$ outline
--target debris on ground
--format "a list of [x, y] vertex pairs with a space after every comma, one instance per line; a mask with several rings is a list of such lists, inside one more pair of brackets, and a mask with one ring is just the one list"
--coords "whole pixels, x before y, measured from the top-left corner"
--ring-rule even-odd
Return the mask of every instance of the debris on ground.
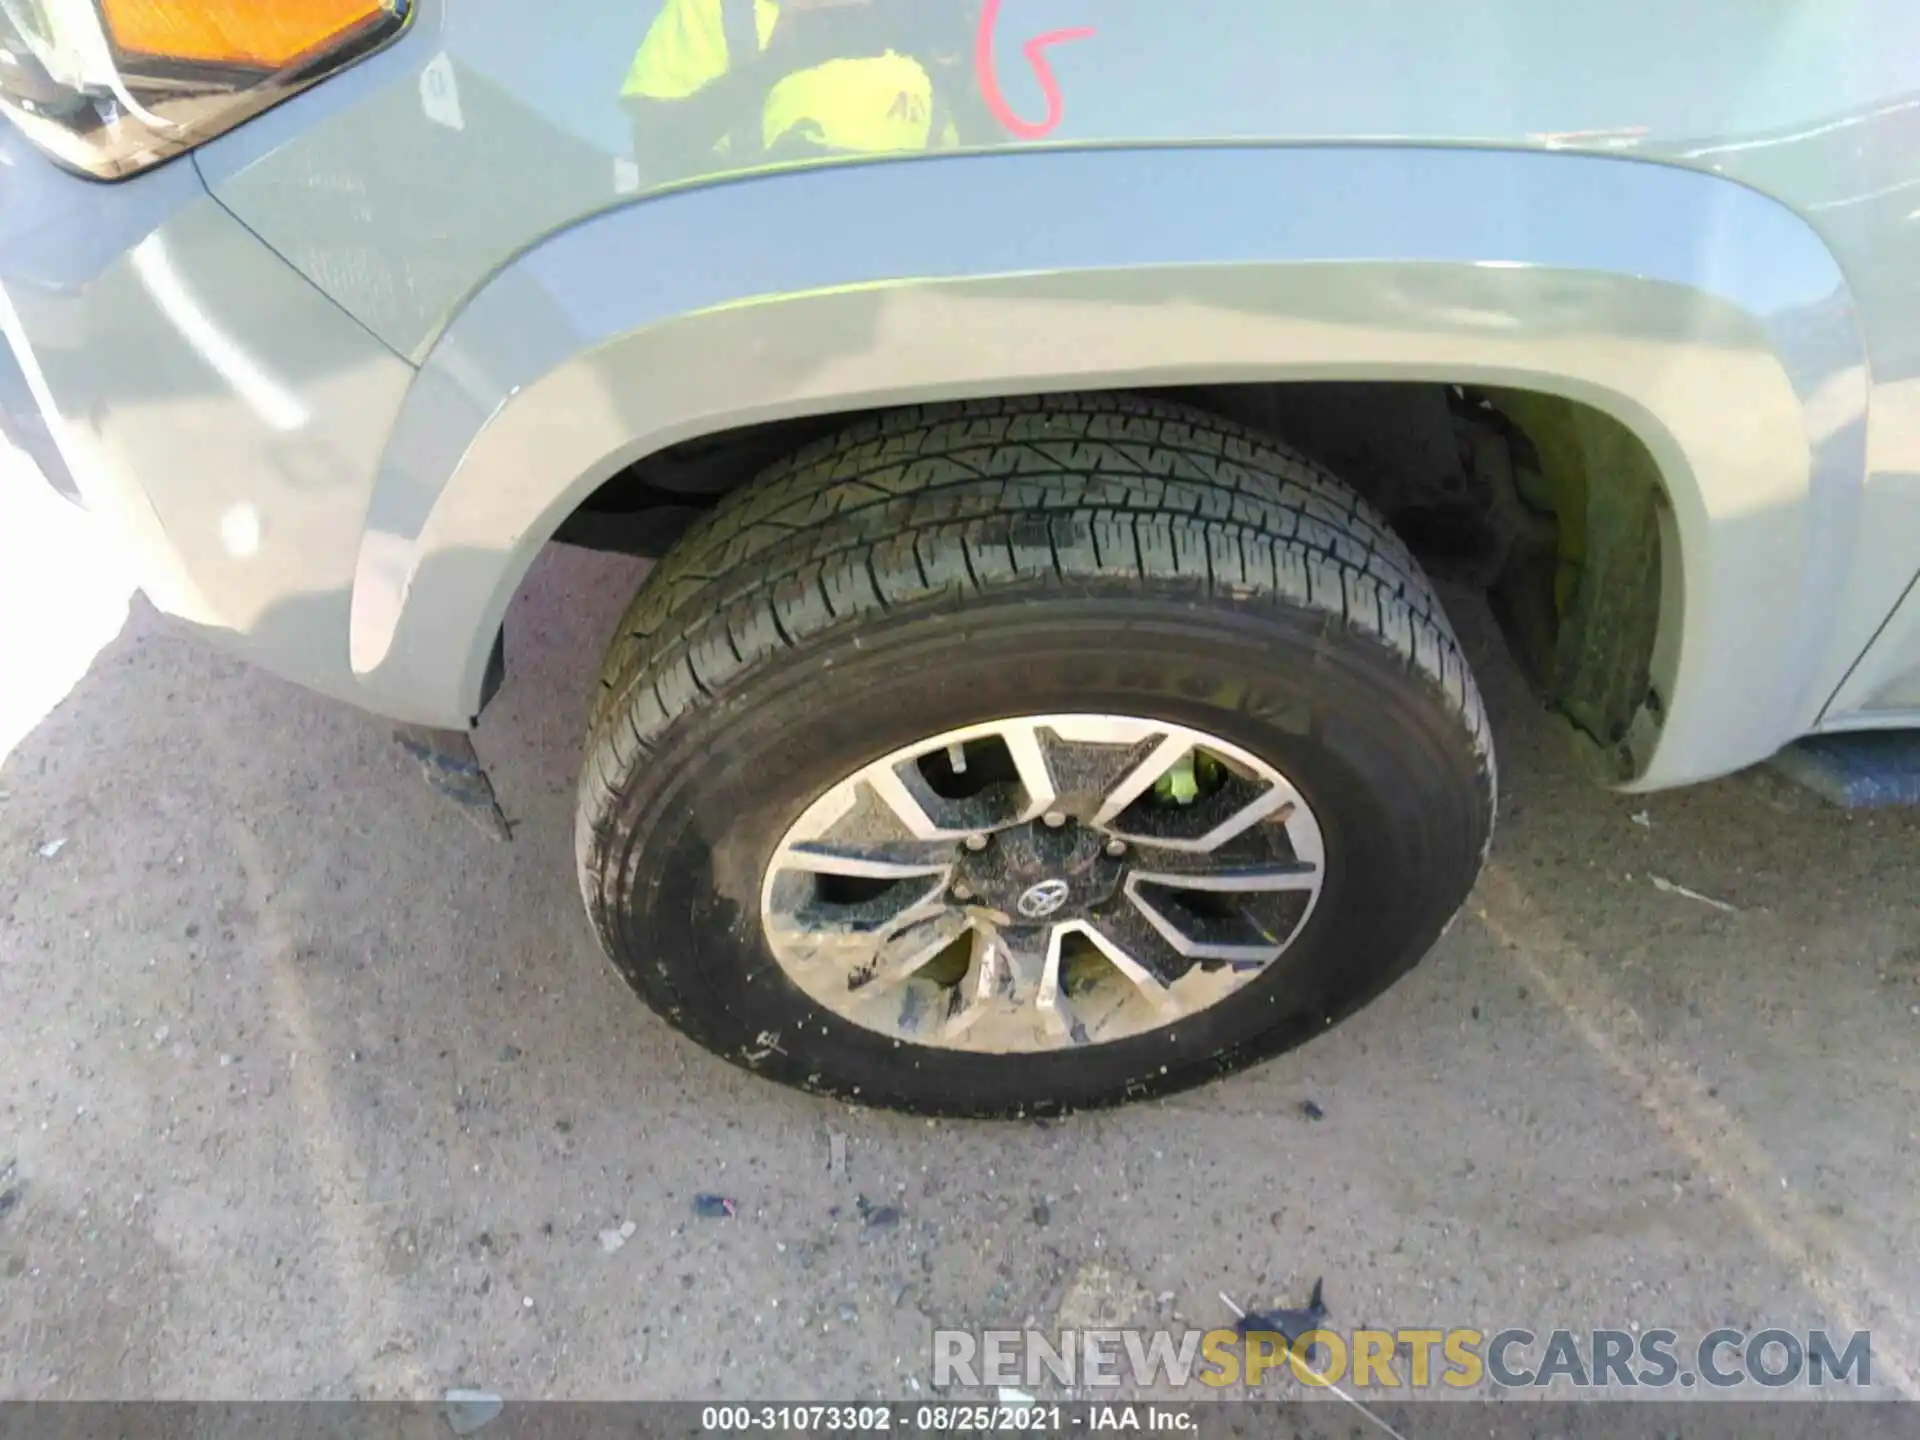
[[459, 806], [460, 813], [491, 838], [503, 841], [511, 840], [512, 827], [499, 806], [489, 778], [474, 749], [470, 735], [462, 732], [402, 724], [395, 729], [394, 738], [401, 749], [416, 761], [430, 789]]
[[847, 1138], [843, 1133], [836, 1131], [829, 1131], [829, 1147], [828, 1170], [831, 1177], [836, 1180], [844, 1180], [848, 1174], [847, 1151]]
[[443, 1398], [443, 1413], [449, 1426], [456, 1436], [467, 1436], [479, 1431], [499, 1416], [504, 1408], [501, 1396], [490, 1392], [472, 1389], [448, 1389]]
[[1714, 898], [1656, 875], [1650, 875], [1649, 879], [1655, 888], [1663, 893], [1672, 894], [1704, 904], [1725, 913], [1738, 913], [1738, 907], [1728, 902]]
[[737, 1204], [733, 1199], [716, 1194], [703, 1193], [695, 1195], [693, 1202], [693, 1211], [696, 1216], [703, 1219], [734, 1218], [737, 1212]]
[[[1235, 1329], [1243, 1338], [1253, 1334], [1277, 1335], [1285, 1340], [1290, 1351], [1305, 1334], [1323, 1327], [1329, 1313], [1323, 1300], [1323, 1278], [1316, 1279], [1306, 1308], [1283, 1308], [1265, 1312], [1256, 1310], [1240, 1313]], [[1222, 1300], [1237, 1311], [1237, 1307], [1222, 1294]]]
[[1236, 1318], [1236, 1328], [1243, 1337], [1254, 1334], [1275, 1335], [1285, 1339], [1287, 1351], [1315, 1373], [1315, 1383], [1355, 1409], [1377, 1428], [1394, 1440], [1406, 1440], [1405, 1436], [1377, 1413], [1344, 1389], [1331, 1377], [1318, 1372], [1320, 1361], [1315, 1358], [1315, 1352], [1325, 1353], [1326, 1347], [1316, 1344], [1303, 1356], [1296, 1349], [1300, 1337], [1319, 1327], [1328, 1314], [1322, 1299], [1322, 1281], [1317, 1279], [1308, 1306], [1302, 1310], [1284, 1309], [1269, 1312], [1245, 1311], [1222, 1291], [1218, 1297]]
[[629, 1220], [617, 1227], [600, 1231], [598, 1235], [599, 1244], [605, 1253], [616, 1253], [636, 1233], [637, 1227], [635, 1222]]
[[890, 1204], [875, 1205], [862, 1194], [856, 1201], [856, 1209], [864, 1223], [869, 1229], [887, 1229], [897, 1224], [904, 1216], [904, 1212], [900, 1207]]
[[1012, 1387], [1002, 1386], [996, 1389], [996, 1399], [999, 1404], [1007, 1406], [1032, 1406], [1037, 1403], [1034, 1396], [1024, 1391]]
[[38, 854], [43, 858], [50, 859], [56, 857], [68, 842], [64, 836], [50, 840], [38, 847]]
[[1325, 1113], [1322, 1107], [1310, 1098], [1300, 1103], [1300, 1112], [1307, 1120], [1317, 1122], [1325, 1119]]
[[1650, 812], [1644, 810], [1635, 813], [1630, 817], [1633, 824], [1650, 829], [1652, 825]]

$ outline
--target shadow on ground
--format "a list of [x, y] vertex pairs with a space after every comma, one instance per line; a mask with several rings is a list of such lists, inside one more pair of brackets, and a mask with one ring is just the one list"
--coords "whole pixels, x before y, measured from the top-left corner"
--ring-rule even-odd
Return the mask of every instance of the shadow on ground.
[[[1920, 823], [1842, 815], [1758, 772], [1668, 797], [1618, 798], [1589, 788], [1477, 619], [1468, 615], [1502, 745], [1505, 810], [1493, 866], [1464, 917], [1421, 970], [1348, 1026], [1252, 1074], [1162, 1103], [1046, 1125], [931, 1124], [810, 1099], [761, 1083], [685, 1043], [628, 996], [595, 949], [575, 894], [570, 826], [579, 737], [597, 655], [639, 572], [628, 561], [552, 552], [509, 618], [509, 679], [478, 736], [517, 836], [494, 845], [426, 792], [378, 724], [180, 639], [144, 607], [0, 768], [0, 1387], [5, 1396], [387, 1396], [475, 1384], [514, 1395], [911, 1396], [928, 1374], [930, 1328], [1225, 1318], [1215, 1292], [1298, 1304], [1319, 1274], [1339, 1324], [1874, 1327], [1876, 1379], [1910, 1375], [1920, 1259], [1915, 1117], [1920, 1111]], [[736, 1219], [694, 1219], [699, 1191], [735, 1197]], [[1735, 906], [1726, 912], [1653, 887], [1656, 875]], [[863, 1224], [858, 1196], [905, 1212], [888, 1228]], [[831, 1131], [847, 1136], [848, 1175], [827, 1171]]]

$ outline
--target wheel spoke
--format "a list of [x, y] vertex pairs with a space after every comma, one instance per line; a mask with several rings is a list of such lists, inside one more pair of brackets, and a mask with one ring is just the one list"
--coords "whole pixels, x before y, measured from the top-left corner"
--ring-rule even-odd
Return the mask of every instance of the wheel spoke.
[[1282, 782], [1270, 783], [1266, 790], [1250, 799], [1218, 825], [1193, 843], [1193, 848], [1204, 851], [1216, 850], [1255, 825], [1286, 810], [1289, 815], [1298, 808], [1298, 797], [1291, 787]]
[[1313, 890], [1319, 883], [1319, 866], [1296, 861], [1276, 864], [1235, 866], [1160, 873], [1137, 869], [1130, 878], [1131, 885], [1154, 885], [1170, 889], [1226, 894]]
[[1184, 954], [1134, 906], [1123, 901], [1084, 922], [1085, 934], [1130, 982], [1158, 1005], [1170, 985], [1195, 964], [1193, 957]]
[[[1024, 724], [1020, 727], [1031, 742], [1011, 751], [1031, 801], [1023, 817], [1030, 819], [1050, 808], [1057, 809], [1085, 823], [1094, 823], [1107, 796], [1139, 767], [1165, 736], [1160, 730], [1147, 728], [1140, 722], [1084, 723]], [[1011, 727], [1004, 727], [1001, 735], [1012, 745]]]
[[1183, 758], [1206, 747], [1194, 745], [1188, 737], [1176, 736], [1163, 743], [1117, 788], [1099, 812], [1098, 824], [1137, 844], [1201, 853], [1217, 850], [1265, 822], [1290, 830], [1297, 818], [1317, 847], [1317, 829], [1295, 788], [1275, 772], [1226, 764], [1224, 782], [1202, 795], [1171, 805], [1148, 803], [1147, 791]]
[[1071, 926], [1057, 925], [1050, 928], [1045, 951], [1040, 960], [1040, 972], [1034, 995], [1034, 1005], [1047, 1032], [1059, 1044], [1075, 1046], [1087, 1043], [1088, 1037], [1086, 1028], [1075, 1015], [1062, 984], [1063, 944]]
[[1163, 1018], [1174, 1018], [1180, 1011], [1168, 987], [1190, 962], [1172, 952], [1150, 928], [1140, 924], [1123, 908], [1117, 908], [1093, 922], [1075, 922], [1114, 967]]
[[954, 943], [964, 941], [977, 954], [981, 938], [970, 917], [961, 912], [947, 910], [900, 930], [881, 945], [866, 966], [848, 974], [846, 1008], [856, 1017], [910, 1034], [924, 1035], [943, 1026], [951, 998], [951, 987], [927, 971]]
[[1028, 820], [1044, 812], [1054, 804], [1058, 792], [1045, 749], [1035, 726], [1030, 724], [1010, 723], [999, 729], [1000, 737], [1007, 747], [1024, 791], [1024, 802], [1018, 818]]
[[858, 964], [863, 944], [870, 950], [884, 944], [902, 928], [947, 912], [944, 877], [922, 875], [896, 880], [862, 882], [881, 886], [878, 892], [843, 901], [809, 892], [806, 874], [786, 871], [775, 877], [793, 889], [794, 897], [789, 905], [767, 912], [767, 925], [784, 942], [806, 943], [812, 951], [848, 956]]
[[[963, 912], [942, 906], [934, 913], [896, 928], [877, 947], [870, 982], [882, 988], [895, 986], [909, 979], [960, 937], [973, 928], [971, 919]], [[850, 982], [849, 989], [859, 988]]]
[[946, 841], [897, 841], [855, 842], [824, 839], [791, 843], [775, 863], [783, 867], [814, 873], [868, 879], [898, 879], [946, 873], [952, 866], [953, 845]]
[[1125, 886], [1125, 898], [1131, 909], [1186, 962], [1174, 973], [1183, 974], [1196, 962], [1210, 961], [1260, 966], [1277, 955], [1283, 944], [1244, 909], [1229, 904], [1195, 912], [1178, 903], [1179, 892], [1144, 884], [1136, 877]]
[[1311, 866], [1317, 873], [1325, 868], [1324, 842], [1320, 828], [1304, 804], [1295, 797], [1279, 826], [1286, 835], [1295, 859], [1302, 865]]
[[917, 840], [929, 841], [941, 838], [946, 834], [928, 812], [921, 800], [908, 785], [896, 766], [875, 766], [866, 773], [865, 779], [875, 796]]
[[976, 931], [979, 937], [968, 974], [951, 994], [939, 1037], [946, 1043], [958, 1043], [964, 1038], [968, 1048], [1018, 1049], [1033, 1044], [1038, 1031], [1056, 1044], [1079, 1044], [1085, 1038], [1059, 990], [1057, 948], [1042, 931], [1010, 930], [1001, 932]]
[[943, 1044], [957, 1044], [974, 1029], [988, 1013], [1001, 984], [1000, 957], [990, 932], [976, 929], [969, 967], [965, 975], [948, 996], [946, 1009], [940, 1019], [936, 1038]]
[[946, 914], [961, 914], [948, 908], [944, 885], [917, 885], [901, 880], [876, 897], [851, 904], [836, 904], [830, 900], [807, 899], [765, 917], [770, 937], [808, 965], [829, 962], [848, 972], [876, 965], [878, 955], [905, 930]]
[[[1138, 853], [1139, 867], [1126, 879], [1125, 896], [1141, 917], [1181, 954], [1195, 960], [1259, 966], [1275, 957], [1303, 922], [1322, 881], [1322, 865], [1299, 858], [1254, 858], [1251, 852], [1264, 851], [1271, 857], [1279, 837], [1269, 833], [1258, 844], [1245, 840], [1222, 847], [1226, 854], [1149, 848]], [[1317, 854], [1317, 829], [1312, 837]]]
[[[1055, 802], [1055, 787], [1035, 725], [1015, 720], [955, 733], [960, 738], [870, 767], [862, 775], [876, 797], [912, 837], [922, 840], [951, 840], [1031, 819], [1049, 809]], [[926, 767], [931, 758], [948, 772], [938, 789]], [[984, 774], [969, 757], [969, 748], [986, 750]]]
[[1105, 828], [1143, 795], [1188, 751], [1193, 748], [1191, 740], [1182, 735], [1163, 736], [1139, 763], [1116, 781], [1104, 797], [1091, 823]]
[[949, 992], [936, 1039], [977, 1049], [1029, 1049], [1037, 1039], [1063, 1047], [1088, 1043], [1088, 1032], [1074, 1012], [1061, 986], [1061, 949], [1058, 933], [1017, 930], [995, 933], [978, 930], [971, 967], [963, 980]]

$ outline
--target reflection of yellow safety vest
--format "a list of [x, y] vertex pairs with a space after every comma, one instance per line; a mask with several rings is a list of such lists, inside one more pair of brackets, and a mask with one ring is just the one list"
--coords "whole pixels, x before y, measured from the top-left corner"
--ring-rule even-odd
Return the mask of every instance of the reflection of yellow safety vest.
[[[836, 59], [781, 77], [767, 94], [762, 115], [762, 141], [767, 149], [794, 133], [825, 149], [861, 153], [883, 153], [955, 146], [959, 136], [950, 121], [935, 135], [933, 81], [918, 60], [890, 52], [880, 56]], [[685, 99], [727, 73], [731, 65], [723, 6], [730, 0], [667, 0], [636, 55], [623, 90], [625, 95], [663, 101]], [[780, 15], [779, 0], [752, 0], [754, 26], [761, 51], [767, 49]]]
[[[666, 0], [636, 55], [622, 94], [660, 100], [683, 99], [727, 73], [730, 62], [723, 6], [728, 0]], [[779, 0], [752, 0], [754, 23], [760, 48], [766, 49], [780, 14]]]
[[[924, 68], [914, 59], [889, 52], [877, 57], [832, 60], [782, 78], [768, 94], [763, 115], [763, 142], [768, 149], [796, 130], [827, 149], [871, 153], [928, 149], [932, 137], [934, 86]], [[950, 146], [957, 142], [949, 123], [940, 143]]]

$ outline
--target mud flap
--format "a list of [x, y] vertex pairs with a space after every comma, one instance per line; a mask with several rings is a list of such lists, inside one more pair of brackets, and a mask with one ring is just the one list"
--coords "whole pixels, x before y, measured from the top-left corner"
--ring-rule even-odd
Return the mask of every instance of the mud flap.
[[395, 730], [396, 743], [419, 764], [426, 783], [440, 796], [454, 803], [471, 822], [496, 840], [511, 840], [511, 829], [499, 806], [490, 781], [466, 732], [404, 725]]

